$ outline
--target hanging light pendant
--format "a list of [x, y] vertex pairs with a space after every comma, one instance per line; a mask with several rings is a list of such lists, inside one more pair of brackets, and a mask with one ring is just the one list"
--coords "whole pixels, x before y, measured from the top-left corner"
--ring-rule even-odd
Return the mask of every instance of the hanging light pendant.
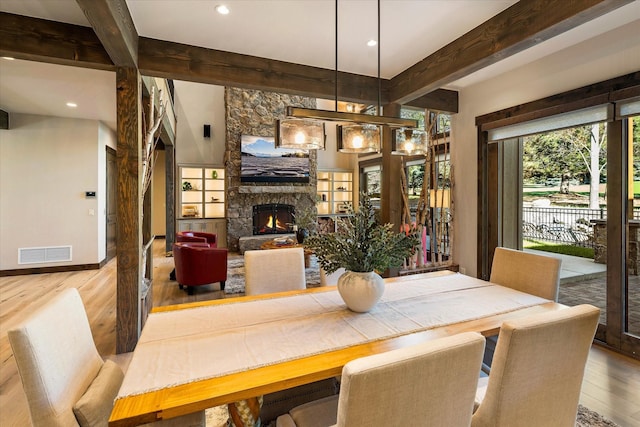
[[322, 132], [316, 129], [323, 125], [323, 121], [332, 121], [344, 123], [350, 123], [337, 127], [338, 151], [345, 153], [377, 153], [381, 152], [382, 138], [381, 125], [397, 128], [401, 127], [414, 128], [418, 126], [418, 120], [381, 116], [381, 86], [382, 82], [380, 74], [380, 0], [377, 1], [378, 29], [377, 57], [378, 79], [378, 102], [376, 115], [338, 111], [338, 0], [335, 0], [335, 68], [334, 73], [335, 111], [331, 111], [289, 106], [286, 113], [287, 118], [276, 122], [276, 145], [285, 148], [316, 149], [325, 149], [325, 141], [324, 126]]
[[276, 147], [283, 148], [311, 150], [309, 149], [321, 150], [325, 150], [325, 143], [326, 139], [324, 123], [318, 120], [304, 119], [290, 119], [276, 120], [275, 131], [275, 136]]
[[381, 126], [369, 124], [352, 124], [348, 125], [337, 125], [337, 147], [339, 152], [346, 153], [379, 153], [381, 145]]
[[409, 156], [418, 155], [424, 155], [428, 153], [428, 142], [427, 131], [416, 129], [398, 129], [395, 133], [395, 150], [391, 151], [393, 155], [405, 155]]

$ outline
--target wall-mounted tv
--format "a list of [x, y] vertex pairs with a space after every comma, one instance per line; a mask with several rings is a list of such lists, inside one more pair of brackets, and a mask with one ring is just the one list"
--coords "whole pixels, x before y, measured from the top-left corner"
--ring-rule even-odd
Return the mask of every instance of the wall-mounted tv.
[[310, 168], [309, 155], [308, 151], [282, 148], [275, 148], [274, 137], [266, 137], [241, 135], [241, 182], [287, 182], [308, 183]]

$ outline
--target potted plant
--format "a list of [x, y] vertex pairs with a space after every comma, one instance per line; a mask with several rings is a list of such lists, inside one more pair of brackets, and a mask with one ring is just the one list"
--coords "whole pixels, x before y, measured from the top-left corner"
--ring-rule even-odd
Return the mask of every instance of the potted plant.
[[295, 220], [294, 229], [298, 243], [302, 244], [309, 235], [314, 233], [316, 229], [317, 223], [317, 215], [315, 207], [300, 210], [296, 212], [295, 216]]
[[347, 208], [349, 216], [337, 219], [338, 225], [336, 232], [311, 236], [305, 242], [305, 246], [314, 252], [321, 266], [327, 273], [331, 273], [342, 267], [347, 271], [338, 279], [338, 289], [347, 306], [353, 311], [362, 312], [369, 311], [377, 302], [384, 292], [384, 281], [379, 275], [391, 267], [399, 267], [405, 259], [413, 254], [419, 241], [416, 233], [394, 232], [392, 223], [380, 224], [377, 220], [374, 208], [369, 195], [361, 194], [358, 210], [354, 211], [352, 207]]

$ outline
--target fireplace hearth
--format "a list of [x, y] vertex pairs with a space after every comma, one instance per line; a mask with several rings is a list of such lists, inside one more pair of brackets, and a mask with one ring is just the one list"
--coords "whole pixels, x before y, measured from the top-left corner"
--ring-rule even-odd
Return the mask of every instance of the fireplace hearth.
[[253, 206], [253, 235], [278, 234], [293, 233], [293, 226], [295, 219], [295, 206], [286, 204], [262, 204]]

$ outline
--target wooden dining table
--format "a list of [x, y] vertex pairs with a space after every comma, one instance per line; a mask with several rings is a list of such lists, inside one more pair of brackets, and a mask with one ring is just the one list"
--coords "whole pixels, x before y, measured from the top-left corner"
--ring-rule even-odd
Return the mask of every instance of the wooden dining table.
[[325, 287], [263, 295], [232, 298], [155, 308], [148, 318], [115, 402], [109, 422], [110, 427], [133, 426], [175, 417], [340, 375], [344, 365], [351, 360], [467, 331], [475, 331], [487, 336], [496, 334], [504, 321], [532, 314], [564, 309], [563, 305], [448, 270], [386, 279], [384, 296], [369, 313], [354, 313], [346, 308], [335, 287]]

